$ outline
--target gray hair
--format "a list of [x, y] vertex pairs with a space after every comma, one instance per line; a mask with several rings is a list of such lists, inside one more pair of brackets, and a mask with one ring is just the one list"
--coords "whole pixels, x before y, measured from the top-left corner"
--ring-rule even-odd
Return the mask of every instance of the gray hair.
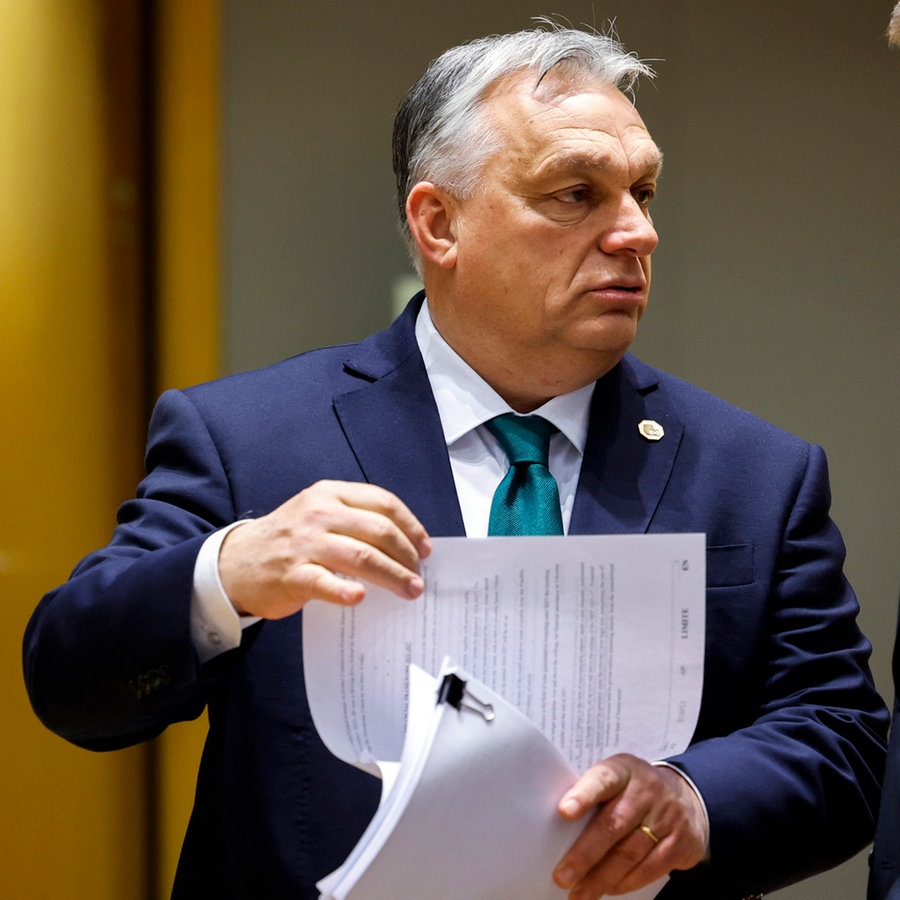
[[900, 47], [900, 2], [898, 2], [893, 10], [887, 33], [888, 39], [890, 45]]
[[420, 266], [418, 250], [410, 232], [405, 213], [406, 200], [414, 184], [427, 179], [460, 199], [470, 196], [477, 189], [483, 164], [500, 146], [500, 139], [483, 113], [485, 95], [498, 80], [518, 72], [533, 70], [536, 89], [551, 69], [558, 69], [570, 78], [595, 80], [631, 94], [640, 75], [653, 78], [653, 70], [643, 61], [625, 50], [613, 33], [605, 34], [561, 27], [549, 20], [539, 20], [551, 30], [536, 29], [478, 39], [443, 52], [431, 65], [402, 101], [395, 119], [393, 137], [393, 164], [396, 177], [400, 228], [418, 270]]

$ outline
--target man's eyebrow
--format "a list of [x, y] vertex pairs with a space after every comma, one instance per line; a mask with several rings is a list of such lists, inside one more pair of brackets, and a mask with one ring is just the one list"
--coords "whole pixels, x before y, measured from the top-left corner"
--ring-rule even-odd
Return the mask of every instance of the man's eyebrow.
[[[579, 151], [568, 153], [564, 152], [547, 161], [539, 167], [538, 173], [543, 176], [556, 176], [565, 174], [606, 168], [609, 158], [607, 154], [596, 154]], [[639, 177], [659, 177], [663, 164], [663, 152], [657, 149], [636, 156], [631, 162], [631, 167], [639, 173]]]
[[661, 174], [664, 160], [664, 155], [662, 151], [658, 149], [652, 154], [652, 160], [648, 160], [648, 164], [642, 170], [657, 177]]

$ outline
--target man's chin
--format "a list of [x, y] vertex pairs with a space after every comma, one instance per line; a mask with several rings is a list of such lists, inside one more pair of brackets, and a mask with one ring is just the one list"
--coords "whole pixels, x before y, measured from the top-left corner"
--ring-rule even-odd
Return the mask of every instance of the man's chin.
[[638, 318], [632, 310], [631, 314], [624, 313], [610, 313], [584, 330], [580, 336], [580, 340], [573, 341], [573, 347], [600, 354], [618, 355], [620, 359], [636, 338], [638, 329]]

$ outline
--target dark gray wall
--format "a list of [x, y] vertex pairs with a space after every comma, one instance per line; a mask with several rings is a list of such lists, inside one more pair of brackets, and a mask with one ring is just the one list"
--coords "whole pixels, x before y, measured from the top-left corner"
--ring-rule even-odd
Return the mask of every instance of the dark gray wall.
[[[666, 156], [666, 168], [654, 215], [663, 240], [655, 259], [653, 298], [636, 349], [643, 357], [826, 447], [833, 471], [834, 513], [849, 545], [848, 571], [863, 604], [862, 622], [875, 643], [874, 669], [882, 690], [890, 697], [889, 665], [898, 593], [898, 471], [897, 378], [900, 193], [900, 53], [888, 51], [883, 36], [894, 0], [732, 0], [621, 0], [613, 4], [460, 1], [451, 3], [348, 0], [328, 6], [293, 0], [224, 0], [224, 151], [226, 356], [230, 370], [255, 366], [314, 346], [354, 339], [388, 323], [395, 282], [411, 272], [395, 228], [389, 141], [393, 113], [403, 92], [441, 49], [481, 34], [527, 27], [531, 16], [556, 11], [577, 24], [615, 18], [622, 41], [645, 58], [659, 59], [657, 83], [641, 88], [637, 103]], [[865, 864], [863, 855], [840, 869], [779, 894], [797, 900], [842, 900], [864, 896]]]

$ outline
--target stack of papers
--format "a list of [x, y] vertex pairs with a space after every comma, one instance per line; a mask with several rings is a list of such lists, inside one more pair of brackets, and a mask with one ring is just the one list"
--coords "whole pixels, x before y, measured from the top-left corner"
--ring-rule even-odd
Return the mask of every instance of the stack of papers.
[[[321, 897], [330, 900], [412, 896], [440, 900], [511, 898], [526, 900], [566, 896], [550, 879], [555, 866], [583, 826], [563, 820], [554, 809], [561, 795], [575, 781], [576, 773], [535, 727], [513, 707], [449, 661], [436, 680], [414, 665], [410, 670], [410, 722], [416, 722], [407, 735], [398, 776], [360, 842], [342, 867], [319, 885]], [[465, 695], [458, 707], [449, 702], [435, 702], [444, 678], [455, 676], [465, 682]]]
[[[705, 541], [702, 535], [637, 535], [539, 538], [435, 539], [433, 553], [423, 566], [426, 596], [410, 603], [369, 585], [365, 602], [351, 609], [314, 601], [304, 609], [304, 667], [311, 712], [324, 743], [338, 756], [385, 779], [379, 811], [346, 863], [319, 885], [323, 900], [416, 896], [437, 900], [552, 900], [566, 895], [552, 883], [552, 870], [585, 824], [563, 821], [556, 809], [560, 797], [588, 766], [618, 751], [656, 760], [686, 748], [699, 714], [705, 630]], [[660, 891], [664, 880], [628, 897], [647, 900]]]

